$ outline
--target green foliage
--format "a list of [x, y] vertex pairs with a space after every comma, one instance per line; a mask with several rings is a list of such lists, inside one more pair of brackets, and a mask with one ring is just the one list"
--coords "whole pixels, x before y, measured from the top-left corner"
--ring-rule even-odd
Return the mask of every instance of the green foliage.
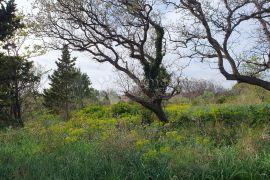
[[65, 113], [65, 119], [68, 119], [71, 103], [73, 103], [73, 95], [72, 90], [73, 88], [72, 83], [76, 75], [74, 65], [75, 67], [75, 58], [71, 59], [69, 49], [68, 51], [68, 46], [64, 45], [62, 52], [62, 56], [56, 64], [58, 69], [54, 71], [53, 75], [49, 76], [50, 81], [51, 81], [50, 85], [50, 89], [44, 90], [44, 105], [48, 108], [54, 112], [58, 113], [63, 112]]
[[142, 121], [141, 119], [142, 122], [140, 123], [145, 124], [150, 124], [154, 122], [155, 118], [155, 116], [153, 112], [149, 110], [145, 109], [142, 109], [141, 112], [141, 117]]
[[175, 114], [174, 118], [175, 118], [172, 122], [175, 126], [180, 128], [183, 127], [191, 128], [192, 127], [197, 127], [199, 133], [205, 135], [210, 136], [216, 145], [229, 145], [234, 143], [237, 139], [237, 132], [243, 123], [249, 127], [257, 127], [268, 123], [270, 119], [268, 115], [270, 112], [270, 104], [262, 104], [260, 105], [238, 106], [229, 105], [202, 107], [194, 107], [186, 110], [179, 114]]
[[127, 103], [120, 102], [120, 103], [115, 104], [111, 106], [112, 112], [113, 117], [118, 117], [126, 114], [135, 115], [139, 114], [140, 113], [140, 109], [139, 106], [134, 105]]
[[80, 116], [84, 116], [94, 118], [96, 119], [101, 118], [111, 117], [110, 107], [94, 105], [90, 105], [92, 106], [89, 106], [80, 111], [79, 110]]
[[79, 106], [77, 107], [82, 108], [90, 101], [94, 102], [98, 101], [97, 97], [98, 95], [98, 91], [93, 88], [90, 88], [91, 84], [90, 80], [87, 74], [80, 71], [80, 69], [77, 69], [75, 70], [76, 74], [73, 80], [72, 85], [72, 90], [74, 93], [75, 102], [75, 106]]
[[36, 120], [27, 122], [25, 128], [19, 129], [8, 129], [0, 131], [0, 179], [124, 179], [224, 179], [270, 179], [270, 154], [268, 150], [270, 146], [268, 117], [269, 111], [269, 105], [239, 106], [231, 106], [192, 107], [188, 105], [169, 105], [166, 110], [170, 118], [176, 120], [164, 126], [158, 122], [154, 122], [150, 125], [140, 126], [140, 114], [137, 115], [123, 107], [137, 107], [133, 105], [121, 104], [116, 106], [122, 114], [114, 119], [113, 114], [114, 108], [109, 106], [90, 106], [73, 113], [69, 122], [60, 121], [56, 116], [43, 112], [36, 114]]
[[0, 0], [0, 41], [4, 41], [6, 38], [10, 38], [14, 33], [17, 29], [23, 27], [23, 26], [20, 21], [20, 18], [16, 16], [16, 7], [15, 0], [3, 1], [5, 0]]
[[0, 54], [0, 108], [1, 124], [0, 126], [5, 125], [18, 125], [23, 126], [22, 115], [22, 104], [24, 100], [23, 96], [28, 93], [34, 91], [33, 86], [40, 82], [40, 75], [36, 74], [33, 70], [33, 62], [31, 62], [19, 57], [7, 56]]
[[50, 110], [55, 113], [59, 114], [63, 114], [65, 120], [69, 119], [71, 109], [81, 108], [84, 108], [86, 98], [94, 95], [94, 89], [90, 89], [91, 83], [87, 74], [83, 73], [78, 69], [74, 68], [76, 59], [75, 58], [71, 59], [71, 56], [67, 45], [64, 45], [62, 52], [62, 57], [56, 62], [57, 68], [51, 76], [49, 76], [50, 81], [51, 81], [49, 89], [44, 90], [44, 105]]
[[[246, 123], [250, 125], [257, 125], [262, 123], [266, 123], [269, 121], [269, 117], [266, 115], [270, 113], [270, 105], [268, 104], [263, 104], [259, 105], [240, 106], [234, 105], [213, 106], [205, 107], [198, 107], [189, 109], [186, 111], [180, 114], [179, 117], [172, 121], [179, 123], [183, 122], [182, 121], [186, 122], [188, 117], [188, 122], [193, 123], [206, 123], [210, 121], [214, 122], [216, 121], [220, 121], [231, 126], [243, 123]], [[183, 118], [184, 120], [181, 119]]]
[[268, 102], [270, 101], [270, 93], [269, 91], [257, 86], [251, 85], [244, 83], [237, 83], [232, 89], [230, 93], [231, 94], [226, 97], [225, 98], [227, 103], [234, 104], [257, 104], [261, 103]]
[[224, 104], [226, 101], [226, 96], [222, 96], [218, 97], [218, 98], [216, 103], [219, 104]]
[[133, 116], [137, 117], [140, 117], [141, 124], [151, 124], [156, 118], [156, 117], [153, 112], [138, 105], [127, 103], [120, 102], [111, 106], [112, 116], [116, 118], [118, 118], [125, 117], [123, 118], [129, 117], [131, 120]]

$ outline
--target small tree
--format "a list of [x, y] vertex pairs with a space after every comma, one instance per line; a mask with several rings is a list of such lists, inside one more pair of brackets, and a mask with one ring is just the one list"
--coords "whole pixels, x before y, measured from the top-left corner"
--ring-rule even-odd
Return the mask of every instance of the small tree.
[[74, 103], [74, 99], [73, 86], [74, 78], [76, 77], [75, 64], [76, 59], [74, 58], [71, 59], [70, 53], [67, 45], [64, 45], [61, 58], [58, 59], [58, 62], [56, 62], [57, 66], [57, 70], [54, 71], [54, 72], [49, 78], [51, 82], [50, 85], [50, 89], [44, 90], [44, 105], [51, 110], [56, 113], [64, 113], [64, 118], [66, 121], [69, 117], [69, 114], [72, 102], [73, 103]]

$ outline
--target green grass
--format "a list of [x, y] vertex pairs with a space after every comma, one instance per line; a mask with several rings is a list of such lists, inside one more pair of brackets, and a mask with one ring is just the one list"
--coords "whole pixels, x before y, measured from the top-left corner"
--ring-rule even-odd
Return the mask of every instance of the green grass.
[[137, 106], [121, 104], [113, 106], [91, 106], [74, 113], [70, 121], [64, 122], [52, 115], [45, 113], [36, 113], [36, 120], [26, 122], [26, 126], [22, 129], [5, 129], [0, 132], [0, 179], [58, 179], [136, 179], [140, 180], [146, 179], [270, 179], [270, 168], [269, 105], [243, 106], [224, 106], [192, 107], [188, 105], [169, 105], [166, 110], [171, 123], [163, 125], [156, 121], [150, 125], [141, 126], [141, 109]]

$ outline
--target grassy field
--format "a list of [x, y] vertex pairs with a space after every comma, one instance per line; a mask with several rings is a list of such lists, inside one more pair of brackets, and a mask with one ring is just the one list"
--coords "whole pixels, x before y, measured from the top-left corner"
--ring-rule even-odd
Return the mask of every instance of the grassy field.
[[223, 106], [194, 107], [187, 105], [167, 105], [166, 110], [171, 123], [164, 125], [155, 121], [150, 125], [141, 125], [141, 118], [153, 119], [152, 115], [142, 110], [137, 105], [123, 104], [110, 106], [90, 106], [80, 111], [74, 112], [70, 121], [64, 122], [56, 117], [45, 112], [39, 112], [33, 114], [34, 120], [28, 120], [25, 127], [21, 129], [5, 129], [0, 132], [0, 179], [16, 179], [20, 180], [39, 179], [136, 179], [221, 179], [270, 179], [270, 148], [269, 123], [270, 105], [266, 104], [250, 106]]

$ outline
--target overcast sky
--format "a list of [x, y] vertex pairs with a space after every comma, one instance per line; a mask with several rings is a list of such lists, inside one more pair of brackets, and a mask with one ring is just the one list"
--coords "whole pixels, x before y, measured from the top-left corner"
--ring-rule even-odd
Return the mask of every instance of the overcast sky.
[[[93, 62], [88, 55], [75, 52], [71, 52], [73, 57], [77, 57], [77, 61], [76, 66], [80, 68], [82, 72], [84, 72], [88, 74], [90, 78], [94, 88], [101, 90], [112, 89], [116, 89], [117, 85], [115, 82], [115, 76], [116, 74], [112, 68], [109, 64], [102, 64]], [[211, 67], [209, 64], [193, 61], [189, 67], [184, 70], [184, 75], [191, 78], [201, 79], [205, 79], [210, 80], [222, 85], [227, 88], [231, 87], [234, 82], [230, 81], [226, 81], [224, 77], [220, 74], [218, 70], [214, 69], [215, 68], [212, 64]], [[56, 68], [55, 62], [59, 56], [60, 57], [61, 53], [56, 51], [52, 51], [40, 57], [36, 57], [32, 59], [35, 63], [42, 66], [46, 70], [52, 70]], [[16, 0], [19, 9], [26, 13], [31, 11], [31, 0]], [[48, 82], [49, 81], [45, 80], [43, 85], [47, 86]]]

